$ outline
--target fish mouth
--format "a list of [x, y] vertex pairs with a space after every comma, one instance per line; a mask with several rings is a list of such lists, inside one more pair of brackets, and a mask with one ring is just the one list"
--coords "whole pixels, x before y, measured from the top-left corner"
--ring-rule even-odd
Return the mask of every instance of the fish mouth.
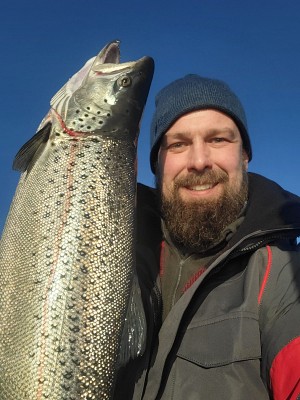
[[98, 61], [102, 64], [108, 64], [106, 63], [113, 64], [119, 64], [120, 62], [120, 41], [118, 40], [114, 40], [109, 43], [103, 48], [98, 57]]

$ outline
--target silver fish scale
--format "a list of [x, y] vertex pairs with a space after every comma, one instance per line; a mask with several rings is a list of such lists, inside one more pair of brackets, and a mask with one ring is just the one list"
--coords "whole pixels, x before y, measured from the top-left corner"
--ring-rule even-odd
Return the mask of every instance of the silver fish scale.
[[1, 367], [0, 400], [27, 400], [53, 399], [57, 400], [88, 399], [110, 399], [121, 336], [133, 277], [134, 215], [135, 175], [132, 167], [135, 157], [135, 149], [132, 144], [122, 145], [116, 140], [89, 138], [82, 140], [52, 143], [46, 163], [37, 162], [28, 174], [24, 173], [19, 184], [1, 242], [0, 277], [2, 284], [6, 289], [1, 296], [0, 313], [0, 363]]

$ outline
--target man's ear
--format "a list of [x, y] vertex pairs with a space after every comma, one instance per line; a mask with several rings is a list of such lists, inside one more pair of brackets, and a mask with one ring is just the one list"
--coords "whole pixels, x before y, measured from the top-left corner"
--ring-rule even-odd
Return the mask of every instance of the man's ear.
[[246, 151], [243, 148], [242, 152], [243, 152], [242, 154], [244, 167], [247, 172], [248, 168], [249, 157]]

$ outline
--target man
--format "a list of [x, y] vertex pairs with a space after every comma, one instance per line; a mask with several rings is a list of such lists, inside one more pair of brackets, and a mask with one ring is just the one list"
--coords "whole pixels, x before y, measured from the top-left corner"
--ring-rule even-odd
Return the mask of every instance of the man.
[[[252, 153], [244, 110], [239, 100], [227, 85], [220, 81], [203, 78], [197, 75], [189, 75], [168, 85], [157, 95], [152, 127], [151, 167], [156, 176], [162, 221], [162, 241], [160, 255], [157, 250], [160, 239], [159, 219], [155, 204], [155, 192], [139, 184], [138, 197], [138, 218], [139, 224], [137, 261], [148, 321], [148, 343], [145, 355], [138, 361], [140, 370], [133, 398], [177, 400], [220, 399], [236, 400], [269, 399], [279, 400], [300, 398], [300, 254], [295, 240], [300, 234], [300, 199], [266, 178], [246, 172]], [[156, 267], [158, 256], [160, 260], [159, 278]]]

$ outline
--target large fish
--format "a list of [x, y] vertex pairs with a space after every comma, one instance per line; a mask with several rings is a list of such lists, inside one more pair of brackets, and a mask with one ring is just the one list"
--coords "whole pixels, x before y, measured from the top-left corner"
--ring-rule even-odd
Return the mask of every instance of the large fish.
[[115, 41], [109, 44], [66, 83], [51, 101], [51, 108], [34, 137], [20, 149], [13, 166], [22, 173], [3, 233], [0, 248], [0, 400], [39, 400], [112, 399], [117, 369], [131, 357], [139, 356], [143, 351], [146, 332], [145, 321], [135, 271], [135, 201], [136, 179], [135, 162], [139, 125], [153, 75], [153, 60], [148, 56], [134, 62], [120, 63], [119, 42]]

